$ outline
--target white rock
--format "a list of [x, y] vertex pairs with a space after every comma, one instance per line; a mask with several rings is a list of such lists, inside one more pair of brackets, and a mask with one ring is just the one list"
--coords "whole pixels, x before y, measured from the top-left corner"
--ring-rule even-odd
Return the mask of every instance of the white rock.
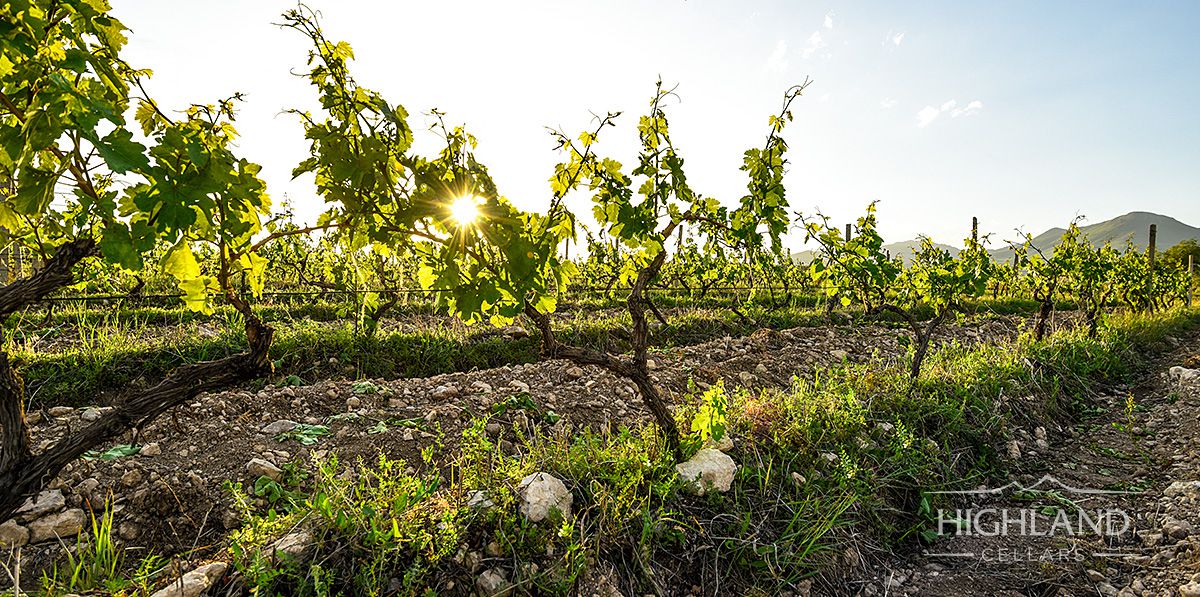
[[1200, 597], [1200, 582], [1193, 581], [1179, 587], [1178, 590], [1180, 597]]
[[495, 506], [494, 502], [489, 497], [487, 492], [483, 490], [476, 490], [471, 493], [468, 499], [467, 506], [471, 508], [489, 509]]
[[224, 575], [228, 565], [223, 562], [215, 562], [200, 567], [185, 574], [181, 578], [174, 581], [169, 585], [154, 593], [151, 597], [198, 597]]
[[459, 397], [461, 394], [460, 390], [455, 386], [451, 385], [441, 385], [434, 389], [432, 396], [434, 399], [445, 400], [453, 399]]
[[530, 389], [529, 384], [519, 380], [511, 380], [509, 385], [515, 389], [519, 392], [529, 393]]
[[297, 422], [285, 419], [283, 420], [278, 420], [265, 426], [261, 430], [261, 432], [268, 435], [275, 435], [289, 431], [296, 427]]
[[60, 489], [41, 491], [35, 498], [28, 499], [14, 515], [17, 520], [27, 521], [39, 518], [51, 513], [61, 511], [66, 505], [65, 497]]
[[297, 531], [284, 536], [274, 543], [270, 551], [273, 557], [283, 556], [286, 561], [293, 562], [305, 562], [311, 555], [315, 544], [313, 535], [307, 531]]
[[98, 408], [93, 407], [89, 407], [82, 412], [80, 416], [83, 421], [92, 422], [97, 420], [101, 417], [102, 413]]
[[688, 461], [676, 465], [676, 469], [679, 474], [688, 484], [688, 489], [698, 495], [703, 495], [712, 490], [723, 493], [729, 491], [736, 472], [736, 464], [729, 456], [715, 449], [707, 448], [701, 450]]
[[555, 510], [559, 511], [564, 518], [570, 518], [573, 497], [561, 480], [547, 473], [539, 472], [524, 477], [518, 486], [518, 492], [522, 501], [519, 508], [521, 513], [532, 522], [539, 522], [547, 518]]
[[266, 460], [259, 458], [254, 458], [247, 463], [247, 471], [252, 478], [257, 479], [258, 477], [265, 476], [273, 480], [278, 481], [282, 474], [282, 470]]
[[838, 361], [845, 361], [848, 357], [848, 352], [840, 349], [830, 350], [829, 355]]
[[8, 549], [15, 547], [19, 547], [28, 543], [30, 538], [30, 531], [13, 520], [9, 520], [0, 525], [0, 548]]
[[150, 457], [160, 455], [162, 452], [160, 444], [156, 443], [149, 443], [142, 446], [138, 454], [142, 456]]
[[1164, 491], [1164, 495], [1168, 497], [1172, 497], [1196, 495], [1200, 492], [1200, 481], [1174, 481]]
[[485, 571], [476, 579], [476, 587], [481, 595], [488, 597], [508, 597], [512, 592], [513, 588], [510, 582], [506, 579], [502, 570], [497, 568], [493, 568]]
[[29, 523], [30, 543], [37, 543], [60, 538], [64, 539], [76, 537], [82, 531], [85, 520], [85, 515], [82, 509], [70, 509], [45, 516]]

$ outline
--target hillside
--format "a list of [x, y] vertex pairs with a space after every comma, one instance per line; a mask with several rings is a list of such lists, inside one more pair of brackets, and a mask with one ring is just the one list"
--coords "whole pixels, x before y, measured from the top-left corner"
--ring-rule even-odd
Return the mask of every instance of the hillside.
[[[910, 240], [886, 244], [882, 246], [892, 255], [902, 257], [907, 264], [911, 257], [920, 247], [921, 241], [919, 238]], [[804, 250], [792, 254], [792, 259], [798, 263], [806, 264], [811, 262], [817, 253], [812, 250]], [[947, 251], [956, 256], [960, 250], [955, 247], [939, 243], [934, 243], [934, 246]]]
[[[1157, 245], [1160, 252], [1186, 239], [1200, 239], [1200, 228], [1193, 227], [1167, 216], [1146, 212], [1134, 211], [1107, 221], [1081, 227], [1082, 231], [1093, 244], [1098, 246], [1110, 241], [1114, 247], [1123, 248], [1129, 238], [1138, 248], [1146, 248], [1148, 241], [1148, 232], [1150, 224], [1157, 224]], [[1045, 250], [1052, 248], [1066, 230], [1062, 228], [1053, 228], [1034, 237], [1034, 245], [1040, 249]], [[1014, 252], [1008, 247], [991, 252], [996, 260], [1009, 260]]]

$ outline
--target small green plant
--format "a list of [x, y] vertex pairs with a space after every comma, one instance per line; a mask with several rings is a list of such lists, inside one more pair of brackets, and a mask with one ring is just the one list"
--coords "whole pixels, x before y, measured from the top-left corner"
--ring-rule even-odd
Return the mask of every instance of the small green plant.
[[726, 434], [727, 413], [729, 401], [725, 391], [723, 379], [712, 385], [702, 394], [700, 407], [692, 421], [691, 428], [703, 441], [719, 442]]
[[115, 446], [102, 452], [93, 450], [86, 452], [81, 458], [85, 460], [114, 460], [135, 455], [141, 451], [141, 446], [124, 444]]
[[281, 433], [276, 436], [276, 441], [282, 442], [293, 440], [303, 445], [312, 445], [317, 443], [320, 437], [331, 434], [328, 426], [323, 425], [297, 424], [295, 427], [288, 431]]

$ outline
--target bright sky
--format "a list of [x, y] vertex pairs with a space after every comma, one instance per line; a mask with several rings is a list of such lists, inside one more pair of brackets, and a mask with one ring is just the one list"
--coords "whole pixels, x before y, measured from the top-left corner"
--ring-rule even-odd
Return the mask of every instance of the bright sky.
[[[1153, 211], [1200, 226], [1200, 36], [1200, 2], [1029, 2], [769, 2], [690, 0], [555, 2], [313, 0], [329, 38], [348, 41], [356, 50], [355, 74], [360, 83], [407, 107], [419, 128], [429, 108], [440, 108], [479, 137], [479, 152], [505, 195], [522, 208], [536, 210], [548, 204], [550, 172], [558, 160], [545, 126], [577, 132], [591, 125], [591, 112], [624, 111], [599, 147], [628, 165], [634, 161], [636, 116], [644, 113], [657, 76], [677, 86], [681, 101], [668, 107], [676, 144], [681, 148], [694, 190], [732, 204], [744, 192], [741, 153], [764, 139], [768, 114], [776, 110], [786, 88], [810, 75], [815, 82], [794, 106], [796, 120], [788, 130], [791, 163], [787, 183], [791, 205], [806, 212], [819, 208], [840, 223], [857, 216], [868, 202], [878, 198], [883, 236], [898, 242], [922, 233], [957, 246], [976, 215], [983, 230], [1011, 239], [1017, 226], [1035, 234], [1084, 214], [1092, 224], [1135, 210]], [[247, 95], [238, 123], [245, 157], [262, 164], [273, 198], [291, 197], [302, 220], [310, 221], [323, 209], [309, 179], [291, 180], [290, 171], [309, 151], [299, 123], [281, 109], [313, 107], [313, 90], [289, 71], [303, 69], [306, 49], [300, 34], [273, 26], [293, 2], [212, 0], [197, 4], [146, 0], [113, 0], [115, 15], [134, 31], [125, 58], [155, 71], [149, 90], [166, 107], [208, 101], [240, 91]]]

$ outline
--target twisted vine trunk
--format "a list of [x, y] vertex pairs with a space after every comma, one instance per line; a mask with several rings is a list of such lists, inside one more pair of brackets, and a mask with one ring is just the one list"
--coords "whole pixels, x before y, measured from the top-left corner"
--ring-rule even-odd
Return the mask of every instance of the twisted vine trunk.
[[[524, 312], [537, 325], [542, 341], [542, 355], [547, 358], [563, 358], [580, 365], [598, 365], [621, 377], [631, 380], [638, 389], [644, 403], [651, 412], [664, 437], [667, 447], [678, 459], [682, 459], [681, 438], [674, 417], [658, 389], [650, 378], [648, 366], [649, 327], [646, 315], [647, 310], [657, 311], [645, 295], [646, 288], [658, 273], [665, 262], [666, 252], [661, 250], [639, 273], [633, 284], [626, 302], [633, 324], [633, 328], [630, 341], [633, 349], [632, 359], [623, 359], [605, 352], [596, 351], [580, 347], [560, 344], [554, 335], [549, 315], [541, 312], [527, 303]], [[661, 234], [665, 242], [675, 231], [682, 220], [673, 221], [664, 228]]]
[[[24, 414], [25, 393], [23, 380], [11, 366], [6, 353], [0, 351], [0, 511], [0, 521], [7, 520], [21, 506], [25, 499], [37, 493], [66, 466], [89, 450], [117, 438], [129, 430], [143, 426], [164, 412], [201, 394], [260, 376], [271, 369], [268, 353], [274, 330], [260, 322], [241, 298], [234, 304], [245, 316], [248, 351], [222, 359], [181, 366], [156, 385], [124, 401], [87, 427], [62, 439], [38, 455], [32, 452], [28, 426]], [[4, 316], [40, 300], [52, 292], [73, 282], [72, 268], [81, 261], [96, 254], [96, 243], [88, 237], [62, 245], [41, 270], [31, 276], [0, 289], [0, 316]]]

